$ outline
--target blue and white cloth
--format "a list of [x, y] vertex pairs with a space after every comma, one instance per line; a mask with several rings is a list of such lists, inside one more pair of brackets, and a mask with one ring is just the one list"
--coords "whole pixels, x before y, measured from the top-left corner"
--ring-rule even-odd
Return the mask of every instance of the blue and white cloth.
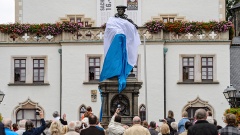
[[102, 71], [100, 77], [100, 81], [103, 81], [110, 78], [117, 76], [119, 85], [118, 89], [119, 93], [126, 87], [126, 80], [130, 72], [136, 63], [137, 61], [138, 47], [141, 43], [140, 38], [138, 32], [136, 28], [133, 24], [128, 21], [124, 19], [114, 17], [110, 17], [107, 23], [106, 22], [106, 27], [104, 35], [104, 48], [105, 58]]

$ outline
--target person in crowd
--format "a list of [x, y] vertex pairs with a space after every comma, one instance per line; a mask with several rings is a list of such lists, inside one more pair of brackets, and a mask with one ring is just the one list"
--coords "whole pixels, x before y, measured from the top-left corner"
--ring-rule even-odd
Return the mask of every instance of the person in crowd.
[[46, 125], [46, 128], [45, 129], [41, 135], [51, 135], [50, 131], [49, 130], [50, 127], [52, 122], [51, 120], [47, 120], [45, 121]]
[[187, 135], [218, 135], [217, 128], [212, 124], [208, 123], [208, 121], [206, 121], [207, 117], [207, 114], [205, 110], [203, 109], [198, 109], [195, 113], [195, 117], [197, 120], [193, 126], [188, 129], [188, 131]]
[[150, 124], [150, 126], [149, 131], [151, 135], [158, 135], [160, 133], [156, 131], [156, 122], [155, 121], [151, 121]]
[[55, 121], [59, 121], [63, 124], [61, 125], [68, 125], [66, 118], [66, 114], [63, 114], [63, 119], [59, 117], [61, 116], [59, 115], [58, 111], [54, 111], [53, 114], [54, 119]]
[[87, 128], [82, 130], [80, 134], [81, 135], [104, 135], [105, 134], [104, 131], [100, 130], [96, 127], [97, 119], [97, 117], [96, 116], [92, 114], [92, 115], [89, 116], [89, 122], [90, 126]]
[[125, 129], [124, 135], [150, 135], [150, 134], [149, 130], [145, 128], [142, 126], [141, 125], [141, 119], [137, 116], [136, 115], [133, 119], [133, 126], [129, 128], [126, 130]]
[[173, 130], [173, 135], [178, 135], [178, 129], [177, 131], [178, 127], [177, 122], [173, 122], [172, 121], [171, 126]]
[[0, 135], [6, 135], [5, 132], [4, 125], [0, 120]]
[[219, 134], [222, 135], [240, 135], [240, 132], [236, 126], [235, 128], [236, 120], [236, 116], [233, 114], [227, 114], [224, 121], [227, 125], [227, 126], [219, 130]]
[[148, 129], [148, 123], [145, 119], [142, 123], [142, 126]]
[[50, 135], [61, 135], [62, 127], [62, 123], [61, 125], [60, 121], [53, 121], [51, 124], [50, 128], [49, 129]]
[[2, 122], [3, 122], [4, 126], [5, 134], [8, 135], [19, 135], [17, 133], [11, 130], [12, 128], [12, 123], [11, 119], [8, 118], [4, 118]]
[[189, 127], [191, 127], [193, 125], [190, 121], [186, 121], [188, 122], [185, 122], [185, 131], [178, 135], [187, 135], [187, 134]]
[[77, 124], [73, 121], [71, 121], [68, 125], [68, 132], [64, 135], [78, 135], [80, 134], [75, 131], [76, 125]]
[[170, 135], [170, 129], [167, 123], [163, 123], [160, 129], [160, 135]]
[[[91, 112], [92, 114], [92, 109], [89, 105], [86, 109], [87, 111], [83, 114], [88, 113], [88, 116]], [[85, 115], [83, 115], [81, 119], [82, 121], [84, 119]]]
[[80, 133], [81, 125], [82, 127], [82, 122], [78, 121], [76, 121], [75, 131], [78, 133]]
[[189, 112], [185, 111], [183, 112], [182, 113], [182, 118], [178, 123], [178, 133], [180, 134], [185, 131], [185, 123], [190, 120], [188, 118], [188, 113]]
[[105, 130], [102, 126], [98, 119], [97, 118], [96, 128], [98, 128], [100, 130], [105, 132]]
[[64, 125], [63, 124], [62, 129], [61, 135], [65, 135], [68, 131], [68, 125]]
[[120, 108], [117, 108], [114, 115], [112, 117], [110, 122], [108, 126], [108, 134], [111, 135], [123, 135], [123, 134], [125, 130], [125, 129], [121, 123], [121, 117], [122, 116], [118, 115], [120, 111]]
[[212, 116], [212, 112], [211, 111], [207, 111], [207, 119], [206, 119], [210, 124], [214, 124], [214, 120]]
[[18, 125], [15, 123], [12, 124], [12, 129], [14, 132], [18, 131]]
[[174, 122], [175, 122], [174, 115], [174, 114], [172, 110], [169, 110], [168, 113], [168, 117], [166, 119], [168, 125], [170, 129], [170, 135], [174, 135], [174, 132], [172, 126], [171, 128], [171, 123]]
[[40, 111], [39, 114], [39, 116], [41, 120], [40, 119], [41, 123], [41, 126], [37, 128], [34, 128], [33, 122], [30, 120], [27, 121], [25, 125], [25, 127], [26, 131], [22, 134], [25, 135], [40, 135], [45, 130], [46, 126], [44, 118], [44, 115], [42, 111]]
[[25, 126], [26, 120], [24, 119], [22, 120], [20, 120], [18, 124], [19, 126], [19, 130], [15, 132], [19, 135], [22, 135], [23, 133], [24, 131], [25, 133]]

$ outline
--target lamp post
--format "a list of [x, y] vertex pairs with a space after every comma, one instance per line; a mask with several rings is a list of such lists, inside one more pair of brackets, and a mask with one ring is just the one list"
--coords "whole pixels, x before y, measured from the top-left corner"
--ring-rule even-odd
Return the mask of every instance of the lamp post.
[[232, 83], [229, 87], [228, 85], [227, 87], [224, 91], [223, 93], [225, 97], [229, 103], [229, 104], [231, 107], [232, 108], [238, 108], [240, 104], [239, 105], [240, 97], [240, 93], [239, 93], [240, 91], [236, 89], [232, 86]]
[[0, 89], [0, 105], [1, 103], [2, 102], [5, 95]]

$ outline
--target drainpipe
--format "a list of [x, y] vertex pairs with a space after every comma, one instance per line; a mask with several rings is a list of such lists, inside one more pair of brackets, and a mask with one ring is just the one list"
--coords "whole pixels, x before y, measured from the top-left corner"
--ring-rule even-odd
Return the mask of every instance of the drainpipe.
[[58, 49], [58, 51], [60, 55], [60, 116], [63, 116], [61, 115], [62, 113], [62, 49]]
[[166, 118], [166, 54], [168, 50], [169, 49], [165, 47], [163, 48], [164, 54], [164, 118]]
[[145, 100], [146, 114], [146, 121], [148, 121], [148, 104], [147, 99], [148, 101], [147, 96], [148, 98], [147, 93], [147, 72], [146, 57], [146, 36], [144, 33], [144, 73], [145, 87]]

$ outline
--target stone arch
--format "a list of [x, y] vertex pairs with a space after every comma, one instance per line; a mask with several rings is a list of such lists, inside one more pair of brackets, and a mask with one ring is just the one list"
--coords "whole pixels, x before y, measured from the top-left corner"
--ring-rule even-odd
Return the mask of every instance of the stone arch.
[[122, 94], [118, 94], [114, 96], [111, 101], [110, 105], [111, 107], [109, 108], [111, 108], [110, 112], [112, 116], [114, 114], [116, 109], [117, 109], [117, 108], [119, 104], [121, 109], [120, 114], [123, 116], [130, 116], [130, 101], [128, 97], [126, 95]]
[[44, 109], [36, 102], [32, 101], [29, 97], [26, 101], [19, 103], [19, 105], [14, 108], [14, 112], [13, 113], [15, 117], [16, 115], [16, 113], [21, 109], [34, 109], [38, 110], [43, 111], [44, 114]]
[[141, 122], [142, 121], [146, 120], [146, 106], [143, 104], [142, 103], [139, 107], [138, 112], [139, 110], [139, 117], [141, 118]]
[[84, 114], [86, 111], [87, 106], [84, 104], [80, 105], [80, 106], [78, 110], [79, 119], [81, 120], [82, 116], [81, 114]]
[[213, 118], [215, 113], [215, 112], [213, 107], [207, 102], [209, 101], [205, 101], [199, 98], [201, 97], [197, 96], [197, 98], [191, 101], [187, 101], [189, 102], [183, 107], [182, 112], [185, 111], [187, 111], [187, 109], [192, 107], [201, 108], [206, 108], [210, 109], [211, 113], [212, 111]]

